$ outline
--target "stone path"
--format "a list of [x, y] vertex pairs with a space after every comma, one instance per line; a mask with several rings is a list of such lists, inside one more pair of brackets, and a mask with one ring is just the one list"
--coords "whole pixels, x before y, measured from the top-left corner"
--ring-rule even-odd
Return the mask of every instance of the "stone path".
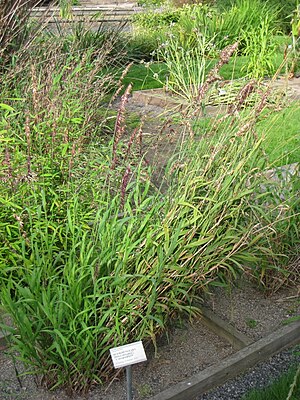
[[281, 78], [275, 81], [271, 84], [275, 87], [273, 88], [279, 88], [283, 89], [287, 91], [287, 95], [293, 100], [300, 100], [300, 78], [295, 78], [288, 80], [285, 78]]
[[[150, 89], [148, 90], [143, 90], [134, 92], [132, 96], [132, 101], [137, 104], [149, 105], [154, 106], [160, 107], [163, 109], [167, 108], [171, 110], [175, 110], [179, 111], [183, 109], [188, 103], [182, 98], [173, 95], [169, 92], [167, 92], [163, 89]], [[266, 81], [266, 85], [270, 84], [271, 88], [276, 89], [280, 89], [284, 93], [286, 93], [286, 96], [292, 100], [300, 100], [300, 78], [295, 78], [288, 80], [284, 78], [281, 78], [274, 81]], [[215, 115], [220, 112], [220, 106], [212, 106], [208, 105], [206, 108], [206, 113], [209, 115]]]

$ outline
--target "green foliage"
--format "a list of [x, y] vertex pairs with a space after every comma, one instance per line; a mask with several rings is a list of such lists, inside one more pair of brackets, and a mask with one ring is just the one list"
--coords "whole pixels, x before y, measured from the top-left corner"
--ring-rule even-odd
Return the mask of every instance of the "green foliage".
[[127, 75], [123, 78], [124, 87], [131, 83], [133, 84], [133, 90], [141, 90], [146, 89], [161, 88], [166, 84], [167, 80], [168, 71], [165, 63], [140, 62], [139, 64], [133, 64], [129, 70]]
[[29, 18], [32, 5], [29, 1], [23, 0], [18, 1], [12, 0], [8, 0], [1, 3], [0, 12], [0, 59], [1, 67], [11, 57], [14, 52], [22, 47], [27, 41], [30, 35], [34, 36], [34, 32], [29, 30]]
[[275, 74], [275, 67], [273, 63], [273, 55], [275, 51], [275, 45], [271, 42], [274, 34], [274, 30], [272, 30], [270, 22], [268, 15], [261, 18], [260, 25], [244, 32], [243, 40], [245, 44], [244, 54], [249, 57], [249, 61], [244, 67], [246, 70], [248, 76], [257, 79], [265, 75], [269, 76]]
[[[66, 54], [61, 58], [56, 54], [62, 49], [53, 47], [47, 54], [51, 57], [57, 56], [57, 62], [50, 65], [45, 69], [43, 64], [35, 63], [38, 57], [29, 58], [28, 63], [15, 74], [14, 79], [19, 81], [14, 91], [15, 101], [9, 94], [9, 88], [3, 90], [3, 98], [8, 97], [11, 109], [5, 111], [0, 123], [2, 134], [0, 148], [9, 160], [11, 178], [17, 183], [31, 176], [40, 175], [42, 167], [45, 178], [49, 172], [57, 183], [65, 182], [71, 173], [72, 164], [75, 160], [74, 154], [80, 153], [83, 147], [101, 128], [102, 121], [96, 121], [98, 108], [103, 102], [104, 97], [112, 86], [113, 78], [102, 68], [107, 62], [105, 51], [99, 50], [98, 57], [93, 49], [86, 52], [84, 58], [75, 54]], [[27, 93], [25, 98], [20, 97]], [[54, 180], [51, 184], [55, 184]]]
[[201, 4], [184, 5], [181, 10], [180, 18], [177, 26], [174, 30], [178, 29], [180, 37], [183, 39], [184, 36], [189, 38], [194, 36], [196, 40], [197, 34], [201, 33], [206, 36], [209, 40], [215, 39], [218, 34], [216, 23], [217, 14], [215, 9], [205, 4]]
[[168, 28], [170, 24], [178, 22], [180, 18], [181, 13], [181, 9], [174, 9], [165, 9], [161, 11], [154, 10], [150, 10], [144, 13], [141, 13], [134, 15], [133, 20], [134, 25], [136, 29], [150, 29], [154, 31], [158, 29]]
[[[64, 180], [57, 181], [55, 169], [44, 161], [53, 156], [32, 140], [31, 167], [35, 174], [18, 181], [11, 150], [2, 168], [1, 201], [5, 206], [1, 214], [1, 234], [5, 240], [0, 254], [3, 304], [13, 319], [17, 332], [12, 339], [13, 348], [28, 365], [31, 372], [43, 374], [45, 383], [50, 387], [64, 385], [75, 391], [87, 390], [93, 381], [104, 382], [111, 376], [112, 370], [108, 348], [141, 338], [155, 341], [155, 337], [165, 327], [168, 320], [183, 311], [191, 315], [196, 311], [190, 303], [212, 284], [220, 280], [225, 283], [239, 275], [247, 267], [260, 279], [270, 268], [270, 260], [281, 260], [278, 249], [283, 250], [287, 234], [281, 225], [283, 204], [278, 205], [270, 193], [260, 189], [265, 180], [257, 172], [262, 156], [261, 143], [250, 129], [240, 134], [242, 127], [227, 127], [217, 139], [187, 143], [170, 162], [167, 173], [169, 188], [164, 194], [153, 190], [149, 179], [149, 171], [129, 158], [121, 142], [118, 143], [118, 161], [113, 169], [109, 146], [102, 144], [100, 156], [98, 143], [92, 142], [85, 146], [84, 155], [77, 154]], [[2, 105], [4, 118], [11, 121], [6, 126], [6, 131], [22, 117], [9, 106]], [[28, 147], [16, 142], [16, 156], [28, 161]], [[25, 132], [18, 132], [18, 140], [28, 144]], [[129, 165], [131, 177], [125, 186], [125, 177]], [[200, 125], [195, 125], [195, 134], [199, 134]], [[63, 161], [65, 155], [57, 153]], [[1, 140], [4, 147], [8, 140]], [[254, 194], [260, 200], [254, 202]]]
[[158, 46], [161, 36], [159, 32], [156, 33], [152, 32], [148, 32], [145, 28], [145, 30], [140, 31], [131, 35], [126, 44], [125, 48], [126, 52], [126, 56], [130, 61], [139, 62], [139, 61], [144, 62], [149, 62], [153, 60], [153, 56]]
[[294, 102], [281, 110], [269, 115], [269, 119], [262, 118], [257, 127], [259, 134], [265, 136], [265, 150], [269, 157], [270, 162], [278, 166], [295, 163], [300, 159], [300, 142], [299, 131], [297, 127], [300, 116], [300, 110], [297, 102]]
[[[150, 336], [155, 327], [163, 324], [154, 310], [160, 315], [162, 311], [152, 281], [157, 273], [155, 268], [147, 273], [135, 267], [134, 254], [138, 254], [144, 246], [142, 232], [149, 228], [149, 214], [144, 212], [151, 203], [151, 197], [142, 199], [147, 192], [135, 192], [135, 201], [142, 201], [136, 205], [140, 209], [133, 211], [128, 201], [124, 217], [118, 217], [118, 209], [120, 205], [118, 198], [110, 199], [109, 192], [102, 190], [98, 182], [94, 188], [94, 207], [89, 205], [92, 198], [85, 183], [68, 190], [61, 188], [58, 194], [48, 191], [42, 191], [35, 183], [28, 201], [23, 202], [18, 221], [22, 226], [19, 238], [12, 244], [16, 252], [14, 264], [18, 269], [18, 279], [14, 278], [14, 268], [8, 268], [7, 272], [10, 276], [2, 293], [6, 308], [14, 318], [14, 322], [22, 339], [18, 335], [13, 337], [13, 345], [20, 350], [20, 357], [30, 364], [30, 370], [44, 375], [46, 384], [50, 387], [66, 385], [74, 390], [84, 391], [95, 381], [102, 382], [112, 371], [108, 349], [136, 338]], [[143, 301], [142, 293], [147, 294], [147, 307]], [[92, 183], [90, 175], [88, 185]]]
[[164, 40], [166, 34], [169, 30], [170, 24], [173, 24], [179, 20], [181, 11], [178, 9], [168, 8], [161, 11], [151, 9], [143, 13], [138, 13], [133, 16], [133, 34], [129, 40], [127, 45], [127, 49], [130, 59], [139, 60], [150, 61], [153, 57], [160, 42]]
[[[173, 48], [174, 56], [170, 57], [171, 49], [168, 58], [176, 59], [177, 53], [183, 52], [188, 64], [192, 63], [192, 57], [196, 66], [199, 61], [199, 47], [203, 48], [200, 42], [206, 41], [206, 58], [216, 57], [219, 51], [226, 46], [239, 40], [239, 54], [250, 56], [250, 61], [247, 67], [247, 73], [257, 78], [274, 72], [273, 54], [275, 50], [273, 39], [274, 34], [278, 31], [277, 19], [278, 13], [278, 8], [268, 2], [244, 0], [239, 0], [228, 9], [221, 13], [215, 8], [210, 5], [202, 4], [185, 5], [179, 9], [163, 11], [151, 11], [137, 16], [135, 22], [137, 32], [147, 31], [148, 36], [154, 38], [154, 42], [167, 43], [171, 42]], [[159, 48], [158, 54], [160, 60], [162, 55]]]
[[80, 0], [59, 0], [57, 1], [59, 8], [60, 6], [60, 13], [62, 18], [71, 18], [72, 14], [72, 6], [75, 6], [80, 5]]
[[297, 7], [294, 9], [291, 22], [292, 40], [291, 48], [289, 53], [287, 55], [288, 59], [290, 63], [289, 69], [292, 76], [300, 74], [299, 73], [300, 68], [299, 64], [300, 44], [300, 6], [297, 1]]
[[191, 101], [197, 97], [199, 89], [204, 83], [208, 67], [213, 62], [209, 60], [209, 56], [212, 51], [212, 42], [207, 40], [205, 36], [199, 32], [197, 32], [194, 37], [189, 37], [192, 42], [191, 47], [184, 36], [183, 40], [179, 37], [171, 35], [173, 34], [168, 35], [166, 42], [162, 43], [161, 44], [158, 50], [158, 60], [165, 62], [168, 72], [166, 88], [176, 94], [183, 97], [189, 101]]
[[169, 2], [166, 0], [139, 0], [138, 3], [138, 5], [146, 8], [151, 8], [164, 6], [164, 5]]
[[60, 46], [62, 54], [66, 53], [77, 54], [79, 57], [79, 53], [87, 51], [94, 52], [94, 59], [99, 52], [99, 48], [103, 52], [105, 49], [105, 55], [108, 61], [113, 59], [114, 63], [121, 64], [126, 55], [125, 47], [128, 41], [127, 37], [123, 34], [121, 25], [116, 28], [109, 28], [103, 23], [98, 23], [96, 29], [94, 25], [93, 27], [95, 15], [92, 17], [90, 21], [73, 21], [67, 31], [57, 20], [54, 31], [47, 30], [35, 40], [36, 44], [35, 51], [37, 51], [39, 41], [41, 41], [41, 48], [43, 49], [52, 42]]
[[[204, 4], [185, 5], [181, 10], [180, 17], [177, 26], [178, 30], [182, 32], [187, 36], [192, 36], [194, 31], [202, 32], [209, 40], [214, 40], [214, 44], [220, 49], [229, 44], [231, 44], [238, 40], [240, 41], [239, 51], [242, 52], [246, 48], [246, 44], [244, 38], [247, 34], [260, 29], [262, 22], [266, 17], [268, 26], [270, 32], [275, 32], [277, 25], [277, 19], [278, 9], [268, 2], [263, 2], [260, 0], [250, 1], [252, 0], [239, 0], [233, 4], [231, 8], [221, 13], [215, 8]], [[175, 35], [176, 28], [172, 31]]]
[[[151, 338], [155, 343], [155, 337], [164, 327], [168, 319], [180, 312], [192, 314], [196, 310], [189, 304], [209, 285], [220, 279], [226, 282], [241, 273], [246, 266], [259, 270], [275, 255], [269, 245], [276, 231], [276, 215], [281, 213], [275, 206], [272, 210], [272, 222], [268, 221], [268, 209], [262, 204], [251, 204], [251, 198], [259, 189], [261, 178], [256, 174], [261, 144], [250, 131], [241, 136], [224, 131], [217, 144], [191, 142], [170, 164], [168, 171], [169, 189], [166, 195], [151, 193], [151, 184], [142, 168], [131, 168], [132, 178], [126, 189], [126, 199], [122, 204], [122, 189], [126, 159], [120, 162], [116, 170], [107, 167], [105, 154], [95, 157], [97, 149], [93, 147], [91, 156], [84, 169], [81, 163], [75, 164], [67, 183], [55, 187], [45, 186], [43, 173], [18, 184], [18, 190], [7, 183], [15, 181], [6, 174], [6, 184], [2, 186], [1, 202], [6, 205], [5, 215], [1, 214], [1, 234], [6, 237], [6, 245], [1, 249], [2, 279], [2, 301], [14, 321], [18, 334], [13, 336], [13, 347], [30, 367], [30, 371], [43, 374], [45, 383], [50, 387], [63, 385], [75, 390], [87, 390], [93, 381], [106, 381], [112, 372], [108, 348], [136, 339]], [[4, 107], [5, 112], [14, 112], [10, 108]]]
[[246, 318], [246, 323], [249, 328], [253, 329], [257, 327], [258, 321], [254, 320], [255, 319], [248, 318], [247, 320]]
[[[296, 0], [286, 0], [283, 5], [282, 0], [270, 0], [265, 2], [268, 7], [272, 7], [276, 10], [277, 18], [277, 22], [276, 24], [279, 30], [285, 34], [290, 34], [290, 26], [291, 16], [296, 6]], [[215, 4], [219, 12], [225, 12], [230, 10], [234, 6], [238, 3], [234, 0], [215, 0]], [[253, 4], [255, 5], [255, 1]]]
[[291, 30], [290, 24], [291, 22], [292, 15], [297, 6], [297, 0], [286, 0], [283, 5], [281, 1], [282, 0], [272, 0], [272, 3], [277, 7], [278, 11], [278, 29], [285, 34], [290, 34]]
[[[162, 62], [154, 62], [152, 58], [148, 61], [141, 61], [132, 65], [128, 73], [124, 79], [125, 86], [132, 82], [133, 84], [133, 90], [138, 90], [156, 88], [161, 88], [165, 87], [168, 81], [168, 71], [166, 63]], [[249, 64], [250, 56], [234, 56], [229, 60], [228, 64], [224, 64], [221, 68], [219, 74], [225, 81], [230, 80], [237, 80], [246, 77], [247, 74], [244, 67]], [[283, 49], [280, 49], [280, 52], [275, 52], [272, 56], [272, 63], [277, 71], [283, 63]], [[206, 73], [216, 64], [216, 59], [208, 60]], [[149, 53], [143, 57], [145, 60], [149, 57]], [[185, 65], [181, 66], [182, 70], [185, 70]], [[288, 39], [283, 37], [285, 43]]]
[[[300, 369], [296, 367], [291, 367], [288, 372], [283, 374], [279, 379], [274, 381], [268, 385], [265, 389], [256, 389], [251, 391], [250, 393], [243, 396], [241, 400], [294, 400], [298, 399], [300, 395], [300, 391], [299, 376]], [[294, 381], [295, 384], [291, 392], [290, 388]]]
[[258, 0], [253, 1], [249, 0], [239, 0], [227, 11], [222, 14], [218, 23], [220, 31], [219, 37], [223, 37], [226, 45], [227, 42], [231, 43], [236, 40], [240, 40], [240, 51], [246, 51], [247, 47], [247, 43], [245, 43], [245, 37], [255, 31], [260, 31], [262, 28], [262, 24], [265, 18], [267, 19], [268, 27], [268, 31], [273, 32], [276, 27], [278, 9], [269, 2]]

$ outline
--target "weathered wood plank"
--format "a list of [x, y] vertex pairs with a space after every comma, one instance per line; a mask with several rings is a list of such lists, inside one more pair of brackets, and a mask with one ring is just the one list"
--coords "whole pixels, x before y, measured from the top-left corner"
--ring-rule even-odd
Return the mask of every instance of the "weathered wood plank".
[[208, 328], [213, 331], [219, 336], [227, 340], [234, 348], [234, 349], [239, 350], [253, 343], [253, 340], [244, 334], [238, 331], [231, 325], [223, 320], [213, 312], [213, 311], [206, 307], [200, 306], [201, 309], [203, 321]]
[[195, 375], [188, 379], [183, 381], [151, 398], [150, 400], [184, 400], [191, 399], [196, 396], [202, 394], [215, 387], [222, 384], [228, 380], [235, 377], [245, 370], [250, 368], [259, 362], [264, 360], [287, 347], [300, 342], [300, 320], [283, 327], [271, 334], [248, 346], [222, 361], [218, 365], [214, 365]]
[[[122, 4], [118, 5], [114, 4], [106, 4], [98, 7], [84, 8], [76, 8], [72, 9], [72, 15], [75, 16], [92, 16], [92, 15], [104, 12], [130, 12], [134, 13], [142, 11], [142, 7], [138, 7], [132, 3], [127, 4]], [[32, 17], [51, 16], [60, 16], [60, 9], [56, 8], [45, 8], [41, 7], [39, 8], [34, 8], [30, 13]]]
[[66, 23], [70, 24], [76, 22], [109, 22], [130, 21], [133, 15], [142, 11], [142, 7], [137, 7], [135, 3], [126, 3], [124, 4], [106, 4], [99, 6], [82, 8], [74, 7], [72, 11], [72, 18], [68, 19], [62, 19], [60, 15], [60, 10], [57, 8], [51, 8], [41, 7], [33, 9], [30, 15], [32, 19], [42, 19], [44, 23]]

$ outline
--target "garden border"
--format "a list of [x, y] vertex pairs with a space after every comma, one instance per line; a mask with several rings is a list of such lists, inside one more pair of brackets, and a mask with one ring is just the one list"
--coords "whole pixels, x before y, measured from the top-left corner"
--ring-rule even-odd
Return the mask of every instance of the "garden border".
[[228, 380], [235, 377], [246, 370], [254, 366], [259, 362], [263, 361], [268, 358], [286, 348], [294, 345], [300, 343], [300, 320], [284, 326], [272, 333], [237, 352], [225, 359], [221, 361], [218, 365], [214, 365], [209, 367], [197, 374], [175, 385], [156, 395], [148, 400], [185, 400], [204, 393], [211, 389], [224, 383]]
[[229, 323], [225, 321], [216, 314], [209, 308], [205, 306], [200, 306], [202, 316], [202, 320], [205, 325], [212, 331], [216, 333], [219, 337], [223, 338], [229, 342], [235, 350], [240, 350], [253, 343], [253, 339], [242, 333], [236, 330], [234, 326]]

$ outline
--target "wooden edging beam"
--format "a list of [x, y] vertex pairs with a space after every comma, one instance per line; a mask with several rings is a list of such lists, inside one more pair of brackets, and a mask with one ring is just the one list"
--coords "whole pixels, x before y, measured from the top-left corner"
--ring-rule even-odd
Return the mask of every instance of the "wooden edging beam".
[[232, 345], [235, 350], [240, 350], [249, 345], [253, 343], [253, 340], [244, 334], [236, 330], [235, 327], [228, 323], [223, 320], [211, 310], [208, 307], [200, 306], [202, 317], [203, 322], [210, 330], [214, 332], [219, 336], [225, 339]]
[[[105, 9], [111, 9], [116, 8], [120, 9], [125, 8], [125, 9], [129, 8], [138, 9], [143, 9], [135, 3], [124, 2], [124, 3], [116, 3], [111, 2], [113, 3], [109, 3], [93, 6], [75, 7], [71, 7], [72, 13], [85, 13], [96, 12], [101, 11]], [[34, 7], [31, 12], [36, 13], [34, 12], [46, 13], [44, 12], [50, 13], [55, 12], [59, 13], [61, 8], [57, 7], [50, 7], [44, 6], [46, 7]]]
[[150, 400], [185, 400], [204, 393], [213, 388], [222, 384], [228, 380], [235, 377], [246, 370], [252, 367], [259, 362], [264, 360], [287, 347], [300, 342], [300, 320], [296, 322], [286, 325], [269, 335], [248, 346], [229, 357], [221, 361], [218, 365], [214, 365], [162, 392], [151, 398]]

